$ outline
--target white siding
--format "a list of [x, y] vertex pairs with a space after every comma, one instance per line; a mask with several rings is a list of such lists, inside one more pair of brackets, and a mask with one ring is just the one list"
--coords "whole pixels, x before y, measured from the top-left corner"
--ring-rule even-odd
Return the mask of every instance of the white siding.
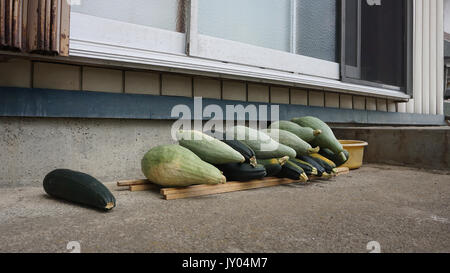
[[[413, 66], [413, 97], [415, 98], [406, 104], [406, 112], [413, 113], [439, 115], [443, 115], [443, 60], [444, 56], [443, 47], [443, 19], [443, 0], [414, 0], [414, 11]], [[404, 111], [404, 106], [399, 104], [399, 111]]]

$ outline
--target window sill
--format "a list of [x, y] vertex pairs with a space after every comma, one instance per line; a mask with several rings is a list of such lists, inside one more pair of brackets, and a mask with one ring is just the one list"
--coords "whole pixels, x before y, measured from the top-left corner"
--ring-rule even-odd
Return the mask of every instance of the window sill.
[[255, 67], [209, 60], [198, 58], [171, 54], [167, 54], [145, 50], [112, 45], [74, 39], [70, 39], [70, 56], [96, 59], [100, 63], [114, 61], [150, 66], [154, 69], [163, 68], [165, 71], [167, 67], [176, 72], [234, 79], [254, 81], [298, 87], [305, 87], [320, 90], [354, 94], [385, 98], [400, 101], [407, 101], [411, 97], [400, 91], [342, 82], [338, 80], [324, 78]]

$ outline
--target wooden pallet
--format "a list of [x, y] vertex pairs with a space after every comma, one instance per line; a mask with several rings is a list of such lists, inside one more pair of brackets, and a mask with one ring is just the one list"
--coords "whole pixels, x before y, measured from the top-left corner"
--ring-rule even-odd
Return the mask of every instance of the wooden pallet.
[[[164, 199], [169, 200], [180, 199], [185, 198], [202, 196], [223, 193], [246, 190], [290, 184], [298, 182], [290, 179], [270, 178], [264, 178], [264, 179], [245, 182], [228, 182], [224, 184], [212, 185], [195, 185], [186, 187], [174, 188], [161, 188], [158, 186], [145, 179], [135, 180], [118, 181], [116, 186], [123, 187], [127, 187], [132, 192], [136, 191], [157, 190], [159, 189]], [[338, 168], [337, 176], [349, 173], [349, 169], [345, 167]], [[315, 177], [310, 177], [310, 180], [316, 180], [321, 178]]]

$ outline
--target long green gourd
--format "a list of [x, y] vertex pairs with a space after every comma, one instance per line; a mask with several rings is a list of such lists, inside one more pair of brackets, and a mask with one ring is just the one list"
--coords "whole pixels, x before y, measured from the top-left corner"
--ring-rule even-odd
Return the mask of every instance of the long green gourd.
[[204, 161], [216, 165], [222, 164], [237, 163], [242, 163], [246, 161], [243, 155], [225, 143], [208, 135], [198, 131], [188, 130], [179, 130], [176, 135], [180, 145], [192, 151]]
[[162, 186], [175, 187], [180, 187], [198, 184], [219, 184], [226, 183], [226, 179], [216, 167], [202, 160], [190, 150], [179, 145], [163, 145], [151, 149], [145, 154], [141, 162], [141, 169], [146, 178], [152, 182]]
[[318, 147], [314, 148], [308, 143], [300, 138], [296, 135], [288, 131], [276, 129], [267, 129], [262, 131], [267, 134], [271, 137], [271, 138], [280, 143], [292, 148], [296, 151], [297, 155], [307, 155], [319, 152], [320, 148]]
[[286, 156], [291, 158], [295, 158], [297, 154], [295, 150], [285, 145], [279, 143], [263, 132], [248, 127], [242, 126], [235, 126], [227, 129], [227, 137], [231, 136], [247, 145], [254, 151], [256, 155], [256, 159], [263, 159], [280, 158]]
[[315, 130], [320, 130], [323, 132], [317, 136], [311, 143], [312, 145], [316, 145], [322, 148], [327, 148], [337, 155], [341, 160], [345, 161], [347, 158], [344, 152], [343, 146], [341, 144], [336, 138], [333, 132], [329, 126], [324, 122], [316, 117], [306, 116], [307, 117], [294, 118], [292, 121], [304, 127], [308, 127]]
[[273, 122], [269, 127], [269, 129], [279, 129], [291, 132], [303, 140], [309, 143], [310, 142], [316, 138], [320, 133], [321, 135], [321, 130], [314, 130], [311, 128], [307, 127], [303, 127], [293, 122], [289, 121], [276, 121], [278, 122]]

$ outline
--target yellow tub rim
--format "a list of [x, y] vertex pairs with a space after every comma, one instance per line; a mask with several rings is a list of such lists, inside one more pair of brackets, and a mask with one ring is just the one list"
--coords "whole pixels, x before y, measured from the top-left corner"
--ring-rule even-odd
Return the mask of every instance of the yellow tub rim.
[[368, 143], [364, 141], [352, 140], [339, 140], [339, 141], [344, 147], [365, 147], [369, 145]]

